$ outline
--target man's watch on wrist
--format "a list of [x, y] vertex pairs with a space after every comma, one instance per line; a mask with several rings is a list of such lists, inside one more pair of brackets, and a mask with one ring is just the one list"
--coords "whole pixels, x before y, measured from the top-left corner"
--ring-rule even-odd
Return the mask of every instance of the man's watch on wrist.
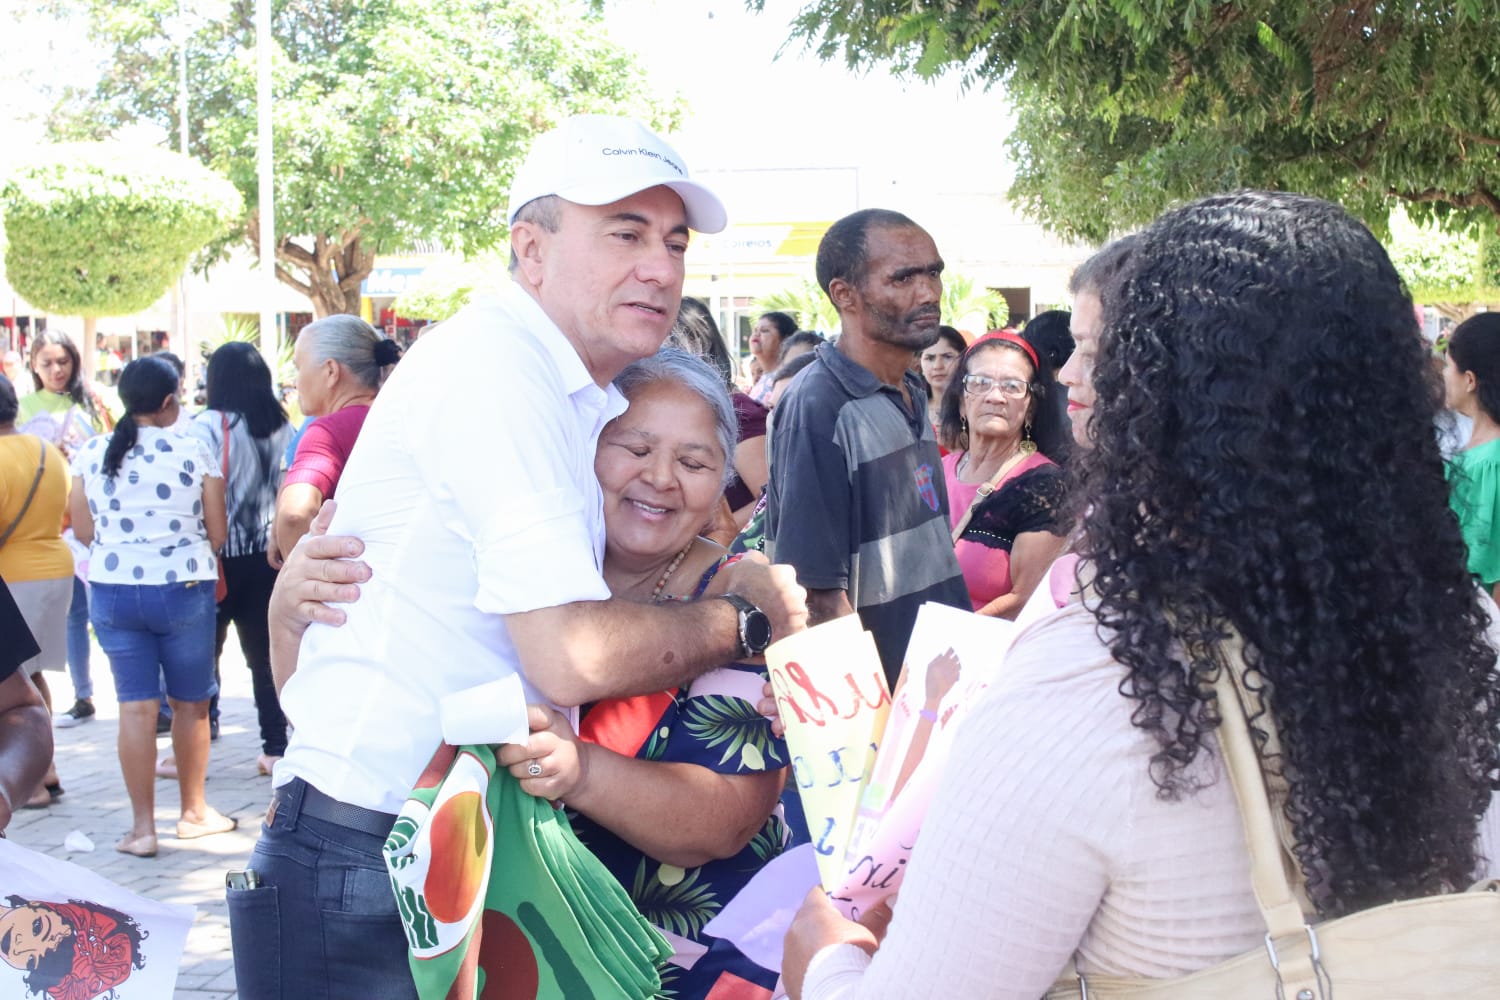
[[769, 617], [749, 600], [738, 594], [728, 593], [719, 596], [728, 602], [736, 609], [738, 616], [738, 632], [739, 650], [737, 655], [742, 658], [760, 656], [772, 641], [772, 629]]

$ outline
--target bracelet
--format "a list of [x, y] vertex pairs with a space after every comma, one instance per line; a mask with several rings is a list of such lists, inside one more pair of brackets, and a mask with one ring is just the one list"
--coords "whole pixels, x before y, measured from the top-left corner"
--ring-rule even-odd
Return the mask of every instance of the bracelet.
[[924, 708], [918, 712], [919, 718], [935, 723], [937, 720], [937, 713], [933, 710]]

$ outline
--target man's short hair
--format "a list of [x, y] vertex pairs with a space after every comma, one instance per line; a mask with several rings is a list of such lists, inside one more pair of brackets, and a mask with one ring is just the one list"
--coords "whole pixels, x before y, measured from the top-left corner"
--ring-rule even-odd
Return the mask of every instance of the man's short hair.
[[[527, 222], [538, 226], [543, 230], [550, 233], [555, 233], [560, 229], [562, 212], [561, 199], [555, 195], [546, 195], [530, 200], [516, 212], [515, 222]], [[520, 264], [513, 248], [510, 253], [509, 270], [513, 274]]]
[[865, 280], [868, 264], [867, 235], [870, 228], [919, 228], [916, 223], [901, 213], [882, 209], [864, 209], [851, 214], [835, 222], [820, 241], [816, 259], [816, 276], [821, 289], [828, 295], [832, 279], [842, 279], [856, 287]]
[[1132, 252], [1140, 242], [1138, 234], [1130, 234], [1108, 244], [1079, 266], [1070, 277], [1068, 288], [1069, 293], [1075, 296], [1085, 291], [1096, 295], [1113, 281], [1129, 262]]

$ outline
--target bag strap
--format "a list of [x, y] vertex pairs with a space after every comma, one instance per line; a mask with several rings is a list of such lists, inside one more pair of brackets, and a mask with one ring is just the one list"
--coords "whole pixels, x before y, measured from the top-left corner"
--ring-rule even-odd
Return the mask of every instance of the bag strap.
[[[1009, 473], [1022, 461], [1035, 452], [1020, 450], [1003, 464], [992, 478], [979, 487], [967, 510], [952, 530], [951, 535], [952, 540], [956, 545], [981, 503], [993, 494]], [[957, 468], [955, 463], [955, 476]]]
[[14, 520], [0, 537], [0, 547], [3, 547], [22, 521], [30, 507], [42, 479], [45, 467], [47, 446], [46, 442], [39, 440], [40, 450], [39, 463], [33, 481], [19, 512]]
[[[1250, 692], [1244, 684], [1242, 642], [1237, 636], [1220, 648], [1220, 660], [1214, 683], [1220, 713], [1219, 740], [1229, 780], [1240, 811], [1250, 856], [1252, 888], [1267, 928], [1265, 947], [1280, 984], [1290, 997], [1306, 990], [1308, 996], [1328, 998], [1331, 988], [1322, 969], [1310, 908], [1305, 909], [1305, 891], [1288, 876], [1288, 863], [1300, 882], [1301, 874], [1274, 821], [1265, 773], [1249, 732], [1247, 700], [1253, 705], [1261, 705], [1259, 692]], [[1267, 748], [1278, 747], [1271, 715], [1261, 712], [1257, 722], [1271, 737]], [[1310, 948], [1278, 951], [1277, 942], [1285, 943], [1305, 935]]]

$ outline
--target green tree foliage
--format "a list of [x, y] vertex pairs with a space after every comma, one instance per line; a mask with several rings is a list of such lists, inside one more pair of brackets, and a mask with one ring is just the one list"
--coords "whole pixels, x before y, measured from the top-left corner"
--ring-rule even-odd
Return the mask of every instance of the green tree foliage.
[[72, 143], [40, 148], [0, 189], [6, 238], [5, 269], [10, 284], [32, 304], [50, 312], [86, 317], [87, 342], [92, 344], [92, 321], [100, 316], [129, 314], [150, 307], [183, 272], [192, 256], [232, 227], [242, 214], [241, 198], [232, 184], [193, 160], [168, 151], [106, 143]]
[[756, 309], [761, 313], [772, 311], [782, 311], [794, 317], [800, 329], [813, 330], [827, 335], [837, 333], [840, 328], [839, 316], [832, 303], [814, 280], [803, 278], [798, 282], [774, 293], [756, 299]]
[[983, 333], [990, 329], [1003, 327], [1009, 319], [1009, 306], [1002, 294], [977, 284], [966, 276], [950, 272], [943, 275], [942, 320], [944, 324], [956, 326], [977, 321], [984, 328], [974, 332]]
[[447, 319], [468, 303], [476, 290], [496, 285], [505, 273], [505, 262], [496, 257], [488, 260], [442, 263], [428, 268], [395, 300], [393, 307], [397, 315], [436, 322]]
[[1500, 304], [1500, 270], [1496, 266], [1496, 238], [1489, 230], [1475, 227], [1453, 232], [1434, 224], [1417, 225], [1399, 206], [1391, 215], [1387, 250], [1416, 302], [1435, 307], [1443, 314], [1455, 319], [1467, 318], [1481, 306]]
[[1391, 205], [1405, 201], [1416, 221], [1500, 225], [1500, 37], [1494, 32], [1495, 0], [1234, 0], [811, 0], [798, 16], [793, 31], [826, 58], [842, 57], [855, 68], [882, 62], [925, 77], [956, 69], [970, 85], [1003, 84], [1016, 103], [1017, 123], [1009, 141], [1019, 167], [1011, 197], [1050, 227], [1065, 235], [1095, 241], [1146, 221], [1176, 200], [1240, 186], [1297, 190], [1340, 201], [1382, 231]]
[[[466, 256], [495, 246], [506, 237], [505, 209], [512, 172], [535, 135], [575, 112], [627, 113], [669, 127], [677, 112], [649, 94], [633, 58], [609, 41], [596, 13], [568, 0], [273, 0], [275, 210], [277, 277], [310, 297], [317, 315], [358, 311], [359, 284], [372, 271], [375, 255], [434, 241]], [[189, 136], [192, 155], [227, 172], [251, 207], [240, 236], [257, 245], [257, 204], [254, 4], [249, 0], [182, 0], [188, 17]], [[176, 142], [178, 0], [53, 0], [58, 7], [84, 7], [93, 37], [111, 53], [104, 77], [93, 91], [65, 101], [53, 123], [58, 129], [98, 131], [146, 118], [168, 129]]]

